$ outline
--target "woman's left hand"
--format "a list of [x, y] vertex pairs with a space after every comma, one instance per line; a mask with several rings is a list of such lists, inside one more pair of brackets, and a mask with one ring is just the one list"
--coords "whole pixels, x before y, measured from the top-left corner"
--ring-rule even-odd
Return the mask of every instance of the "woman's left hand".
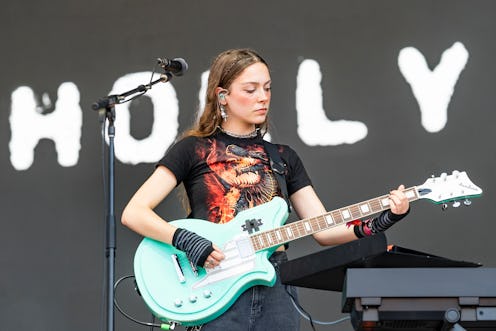
[[409, 207], [409, 201], [403, 191], [405, 189], [404, 185], [401, 185], [395, 190], [390, 191], [389, 197], [390, 205], [390, 209], [393, 214], [400, 215], [404, 214], [408, 211]]

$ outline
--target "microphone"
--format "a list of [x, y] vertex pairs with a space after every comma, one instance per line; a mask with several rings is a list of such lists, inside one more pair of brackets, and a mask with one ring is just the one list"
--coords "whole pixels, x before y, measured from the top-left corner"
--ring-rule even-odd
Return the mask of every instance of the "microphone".
[[159, 65], [166, 71], [171, 73], [176, 76], [182, 76], [187, 69], [188, 69], [188, 65], [184, 59], [180, 58], [176, 58], [172, 60], [170, 60], [166, 58], [158, 58], [157, 60]]

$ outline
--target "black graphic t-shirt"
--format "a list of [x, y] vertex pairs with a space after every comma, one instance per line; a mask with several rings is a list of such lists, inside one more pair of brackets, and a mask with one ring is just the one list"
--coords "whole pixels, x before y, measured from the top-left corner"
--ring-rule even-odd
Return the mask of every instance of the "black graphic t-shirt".
[[[175, 175], [178, 183], [183, 182], [190, 202], [191, 210], [190, 218], [198, 218], [217, 223], [227, 223], [242, 210], [256, 206], [269, 201], [275, 196], [282, 196], [276, 178], [271, 169], [268, 156], [264, 149], [262, 137], [258, 136], [253, 138], [235, 138], [220, 132], [206, 138], [192, 137], [187, 137], [174, 144], [160, 161], [158, 165], [164, 165]], [[312, 184], [300, 159], [294, 150], [285, 145], [277, 145], [281, 158], [287, 167], [286, 181], [289, 195], [306, 186]]]

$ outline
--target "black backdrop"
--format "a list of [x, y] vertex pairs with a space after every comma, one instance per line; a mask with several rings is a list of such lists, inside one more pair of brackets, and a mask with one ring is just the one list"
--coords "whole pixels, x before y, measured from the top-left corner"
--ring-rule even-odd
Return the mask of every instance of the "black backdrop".
[[[273, 141], [291, 144], [303, 159], [317, 191], [328, 208], [333, 209], [383, 194], [400, 183], [410, 186], [423, 183], [431, 174], [439, 175], [442, 171], [465, 170], [474, 182], [485, 190], [470, 208], [452, 208], [445, 211], [423, 200], [415, 204], [409, 217], [388, 232], [388, 242], [450, 258], [478, 262], [489, 267], [495, 266], [494, 226], [491, 217], [494, 198], [492, 171], [496, 164], [494, 149], [494, 101], [496, 5], [491, 1], [255, 1], [247, 2], [223, 1], [55, 1], [47, 2], [6, 0], [0, 12], [0, 33], [2, 44], [0, 55], [0, 152], [2, 212], [0, 238], [0, 329], [5, 330], [94, 330], [103, 328], [104, 236], [104, 200], [100, 127], [91, 103], [110, 92], [115, 81], [126, 74], [152, 70], [157, 57], [182, 57], [190, 63], [187, 75], [172, 80], [179, 104], [179, 131], [189, 126], [197, 109], [201, 75], [218, 52], [231, 47], [253, 47], [263, 54], [271, 65], [273, 82], [272, 119]], [[36, 145], [33, 164], [25, 169], [14, 168], [9, 147], [13, 130], [10, 120], [13, 107], [13, 94], [21, 85], [30, 87], [40, 101], [45, 93], [53, 103], [57, 98], [57, 89], [63, 82], [73, 82], [79, 91], [82, 120], [79, 157], [75, 165], [63, 166], [58, 162], [54, 142], [44, 138]], [[469, 56], [455, 86], [448, 108], [448, 122], [439, 132], [429, 132], [422, 126], [419, 105], [398, 66], [399, 52], [406, 47], [415, 47], [423, 54], [431, 71], [440, 63], [442, 53], [456, 42], [464, 44]], [[297, 112], [295, 100], [298, 69], [304, 59], [313, 59], [320, 64], [324, 107], [328, 119], [361, 121], [368, 127], [367, 137], [353, 144], [309, 146], [297, 135]], [[130, 164], [118, 160], [116, 166], [116, 208], [118, 218], [125, 203], [153, 169], [153, 162]], [[301, 289], [301, 303], [316, 319], [329, 321], [342, 317], [339, 293]], [[132, 274], [132, 258], [141, 237], [118, 225], [116, 277]], [[155, 116], [150, 99], [143, 97], [131, 104], [131, 134], [139, 140], [149, 136]], [[120, 302], [136, 318], [150, 320], [150, 315], [127, 283], [117, 291]], [[311, 240], [303, 239], [291, 245], [290, 257], [299, 257], [319, 249]], [[157, 209], [171, 219], [184, 217], [174, 195]], [[116, 313], [116, 330], [142, 329]], [[337, 326], [318, 329], [351, 330], [349, 322]], [[54, 109], [48, 105], [47, 116]]]

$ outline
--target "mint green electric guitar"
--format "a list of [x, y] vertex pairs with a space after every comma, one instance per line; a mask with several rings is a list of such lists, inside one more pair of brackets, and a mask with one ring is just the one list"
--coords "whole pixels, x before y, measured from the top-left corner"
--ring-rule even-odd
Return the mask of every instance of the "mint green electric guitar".
[[[272, 286], [275, 282], [276, 276], [275, 271], [268, 259], [275, 250], [280, 245], [350, 221], [370, 216], [389, 208], [388, 195], [383, 196], [325, 213], [319, 216], [283, 225], [288, 217], [288, 209], [285, 201], [277, 197], [267, 203], [241, 212], [227, 224], [216, 224], [202, 220], [186, 219], [171, 222], [174, 226], [188, 229], [210, 240], [223, 250], [226, 257], [218, 267], [211, 269], [192, 266], [184, 253], [169, 245], [146, 238], [140, 244], [135, 255], [134, 268], [137, 284], [143, 299], [149, 308], [160, 320], [190, 326], [204, 324], [216, 318], [228, 309], [244, 290], [256, 285]], [[422, 185], [405, 189], [404, 192], [409, 200], [428, 199], [437, 204], [444, 204], [453, 200], [455, 207], [461, 199], [467, 204], [471, 203], [468, 199], [482, 194], [482, 190], [471, 182], [465, 172], [455, 171], [451, 174], [429, 179]]]

